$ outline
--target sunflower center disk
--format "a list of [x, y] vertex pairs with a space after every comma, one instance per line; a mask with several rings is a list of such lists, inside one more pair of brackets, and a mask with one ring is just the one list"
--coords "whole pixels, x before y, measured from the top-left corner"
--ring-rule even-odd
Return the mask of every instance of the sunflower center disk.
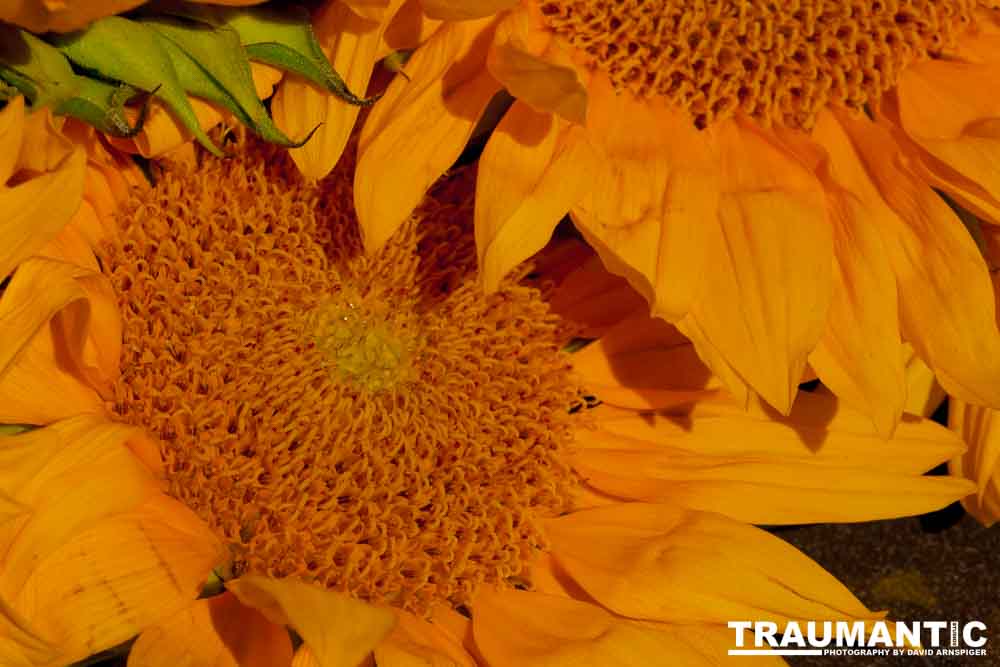
[[663, 97], [689, 112], [695, 125], [702, 128], [742, 111], [760, 122], [809, 129], [823, 106], [841, 105], [856, 109], [873, 102], [893, 86], [900, 71], [912, 62], [935, 57], [955, 46], [964, 31], [972, 24], [976, 7], [996, 4], [986, 0], [925, 0], [872, 2], [868, 0], [803, 0], [799, 1], [741, 0], [708, 3], [703, 0], [547, 0], [540, 3], [547, 25], [581, 51], [587, 64], [606, 73], [618, 89], [626, 89], [641, 97]]
[[532, 553], [545, 545], [536, 520], [568, 510], [574, 479], [562, 456], [572, 434], [568, 408], [576, 396], [565, 357], [558, 351], [560, 324], [534, 289], [511, 284], [487, 299], [475, 282], [475, 251], [470, 229], [471, 206], [446, 193], [433, 199], [373, 258], [364, 254], [351, 211], [350, 164], [317, 186], [303, 184], [286, 158], [254, 144], [237, 160], [206, 158], [197, 170], [170, 166], [153, 190], [132, 201], [121, 216], [121, 239], [105, 250], [104, 265], [117, 290], [124, 323], [122, 374], [112, 408], [121, 418], [159, 435], [171, 494], [195, 510], [230, 546], [236, 571], [298, 577], [372, 601], [386, 602], [418, 611], [437, 601], [465, 603], [478, 584], [521, 575]]

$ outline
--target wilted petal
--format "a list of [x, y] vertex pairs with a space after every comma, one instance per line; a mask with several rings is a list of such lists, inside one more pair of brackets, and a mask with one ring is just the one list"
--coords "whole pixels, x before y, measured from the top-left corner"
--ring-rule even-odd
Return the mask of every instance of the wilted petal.
[[292, 648], [290, 639], [284, 627], [271, 623], [259, 611], [242, 605], [232, 593], [226, 592], [220, 595], [200, 600], [142, 633], [129, 652], [128, 667], [175, 667], [179, 665], [189, 665], [201, 667], [290, 667], [292, 660]]
[[258, 609], [273, 623], [292, 626], [308, 645], [320, 667], [339, 667], [343, 665], [356, 665], [377, 646], [393, 627], [395, 618], [392, 612], [372, 606], [339, 593], [327, 590], [318, 586], [291, 579], [278, 580], [256, 575], [247, 575], [226, 583], [227, 588], [235, 594], [243, 604]]

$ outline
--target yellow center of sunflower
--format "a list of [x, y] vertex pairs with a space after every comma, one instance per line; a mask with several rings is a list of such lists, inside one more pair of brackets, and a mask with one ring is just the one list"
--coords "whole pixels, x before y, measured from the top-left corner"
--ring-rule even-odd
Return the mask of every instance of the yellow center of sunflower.
[[121, 217], [121, 238], [102, 258], [118, 293], [124, 322], [123, 368], [113, 408], [124, 420], [144, 426], [159, 436], [171, 494], [195, 510], [231, 547], [235, 569], [280, 577], [295, 576], [372, 601], [388, 602], [417, 611], [434, 601], [465, 602], [478, 584], [520, 575], [533, 552], [544, 545], [536, 520], [568, 510], [573, 481], [561, 455], [572, 435], [568, 409], [575, 397], [566, 359], [558, 350], [560, 324], [534, 289], [510, 281], [496, 294], [485, 298], [475, 280], [475, 252], [470, 230], [470, 205], [454, 194], [469, 182], [444, 185], [378, 255], [365, 256], [352, 215], [349, 164], [318, 185], [305, 185], [284, 158], [254, 144], [238, 159], [223, 161], [205, 157], [197, 169], [170, 166], [152, 191], [131, 202]]
[[626, 89], [641, 97], [661, 96], [689, 112], [696, 126], [703, 127], [741, 111], [765, 124], [774, 123], [809, 129], [820, 110], [827, 105], [840, 105], [859, 110], [893, 87], [900, 71], [913, 62], [939, 56], [953, 46], [972, 23], [978, 6], [995, 6], [992, 0], [724, 0], [539, 0], [546, 25], [577, 48], [589, 65], [606, 73], [618, 89]]

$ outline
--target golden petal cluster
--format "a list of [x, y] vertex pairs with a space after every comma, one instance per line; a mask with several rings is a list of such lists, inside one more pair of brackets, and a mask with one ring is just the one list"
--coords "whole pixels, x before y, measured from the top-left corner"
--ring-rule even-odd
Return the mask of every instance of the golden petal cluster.
[[[93, 249], [116, 231], [112, 212], [129, 188], [146, 188], [133, 167], [86, 129], [39, 114], [26, 117], [19, 99], [0, 112], [2, 274], [10, 279], [0, 298], [0, 421], [40, 427], [0, 439], [0, 505], [0, 663], [25, 666], [64, 665], [137, 636], [129, 665], [355, 665], [373, 656], [379, 665], [717, 664], [730, 642], [723, 623], [732, 618], [876, 620], [884, 614], [869, 610], [829, 573], [779, 538], [751, 525], [866, 520], [925, 512], [972, 493], [972, 484], [954, 477], [928, 478], [921, 473], [965, 451], [957, 434], [924, 419], [905, 416], [886, 442], [863, 413], [829, 394], [802, 395], [785, 417], [762, 404], [750, 410], [700, 358], [695, 344], [674, 326], [651, 316], [644, 299], [577, 246], [538, 260], [556, 286], [551, 301], [557, 313], [598, 339], [572, 357], [574, 370], [605, 401], [589, 410], [568, 460], [581, 482], [573, 512], [541, 521], [548, 540], [530, 569], [531, 589], [480, 587], [466, 610], [438, 604], [426, 618], [371, 604], [301, 581], [248, 574], [226, 581], [227, 593], [200, 600], [197, 596], [213, 569], [226, 561], [217, 537], [185, 506], [163, 492], [163, 470], [156, 444], [143, 428], [120, 425], [105, 409], [108, 386], [117, 376], [122, 324], [115, 299]], [[286, 626], [305, 642], [294, 651]]]

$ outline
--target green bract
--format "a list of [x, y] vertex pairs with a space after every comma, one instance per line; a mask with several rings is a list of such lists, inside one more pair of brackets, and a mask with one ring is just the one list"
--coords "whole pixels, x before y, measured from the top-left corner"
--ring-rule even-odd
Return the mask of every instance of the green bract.
[[222, 154], [202, 129], [187, 96], [199, 97], [223, 108], [269, 142], [290, 147], [300, 146], [311, 137], [288, 138], [275, 124], [257, 95], [249, 61], [259, 61], [304, 77], [349, 104], [368, 105], [376, 99], [355, 96], [326, 59], [313, 32], [308, 11], [296, 6], [237, 8], [188, 4], [181, 2], [150, 3], [129, 17], [112, 16], [97, 20], [83, 31], [41, 38], [14, 27], [0, 24], [0, 102], [17, 93], [25, 95], [32, 108], [50, 107], [54, 113], [76, 117], [113, 136], [131, 136], [140, 129], [146, 106], [142, 107], [137, 124], [130, 125], [124, 106], [135, 96], [143, 93], [161, 100], [203, 146], [217, 156]]

